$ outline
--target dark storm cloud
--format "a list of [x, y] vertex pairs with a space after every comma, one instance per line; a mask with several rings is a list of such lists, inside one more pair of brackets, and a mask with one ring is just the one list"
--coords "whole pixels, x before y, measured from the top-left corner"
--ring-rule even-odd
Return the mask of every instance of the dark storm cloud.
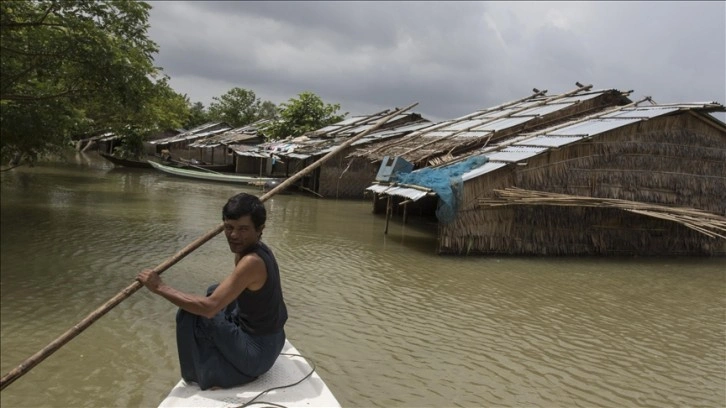
[[304, 91], [313, 91], [329, 103], [340, 103], [344, 111], [362, 115], [416, 101], [421, 103], [415, 110], [434, 120], [448, 119], [529, 95], [533, 86], [558, 94], [575, 88], [575, 81], [593, 84], [595, 88], [635, 89], [635, 96], [650, 95], [659, 102], [724, 101], [726, 97], [726, 8], [723, 3], [563, 2], [270, 2], [152, 2], [150, 37], [161, 46], [157, 62], [172, 79], [172, 87], [205, 105], [235, 86], [252, 90], [263, 99], [281, 103]]

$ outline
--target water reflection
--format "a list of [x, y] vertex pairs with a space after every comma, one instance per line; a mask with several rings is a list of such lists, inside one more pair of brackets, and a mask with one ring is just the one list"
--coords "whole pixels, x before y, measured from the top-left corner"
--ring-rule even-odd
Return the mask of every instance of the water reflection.
[[[264, 238], [276, 252], [284, 277], [284, 289], [291, 317], [287, 332], [296, 347], [317, 362], [320, 373], [344, 406], [368, 407], [481, 406], [601, 406], [724, 406], [726, 374], [726, 278], [723, 258], [460, 258], [435, 256], [431, 226], [390, 224], [388, 236], [384, 236], [385, 220], [370, 213], [370, 202], [318, 200], [297, 195], [277, 195], [266, 203], [270, 214]], [[233, 185], [195, 182], [145, 170], [120, 170], [89, 154], [82, 159], [2, 172], [0, 364], [4, 373], [47, 344], [130, 283], [140, 268], [157, 265], [221, 221], [220, 207], [228, 197], [244, 189]], [[178, 379], [173, 320], [175, 309], [162, 300], [141, 290], [1, 393], [2, 407], [156, 406]], [[213, 239], [164, 274], [166, 280], [184, 290], [197, 292], [228, 274], [233, 261], [221, 237]]]

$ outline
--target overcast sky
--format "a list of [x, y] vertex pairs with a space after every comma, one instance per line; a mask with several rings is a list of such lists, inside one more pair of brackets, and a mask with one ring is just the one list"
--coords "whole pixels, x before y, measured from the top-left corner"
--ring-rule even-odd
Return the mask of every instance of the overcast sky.
[[235, 86], [254, 91], [259, 98], [280, 104], [307, 90], [319, 95], [326, 103], [341, 103], [341, 110], [356, 116], [419, 102], [414, 111], [433, 121], [450, 119], [530, 95], [534, 87], [558, 94], [574, 89], [576, 81], [601, 89], [633, 90], [632, 100], [650, 96], [659, 103], [715, 101], [726, 105], [726, 1], [695, 2], [349, 2], [151, 1], [149, 37], [161, 48], [155, 62], [170, 76], [173, 89], [206, 106]]

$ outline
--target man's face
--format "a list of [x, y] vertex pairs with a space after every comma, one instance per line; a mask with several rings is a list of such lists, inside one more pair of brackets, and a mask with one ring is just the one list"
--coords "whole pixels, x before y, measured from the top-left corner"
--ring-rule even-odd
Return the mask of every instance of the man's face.
[[231, 251], [235, 253], [243, 252], [246, 248], [258, 242], [259, 238], [259, 234], [264, 226], [261, 226], [259, 231], [256, 230], [249, 214], [236, 220], [232, 219], [224, 220], [224, 231]]

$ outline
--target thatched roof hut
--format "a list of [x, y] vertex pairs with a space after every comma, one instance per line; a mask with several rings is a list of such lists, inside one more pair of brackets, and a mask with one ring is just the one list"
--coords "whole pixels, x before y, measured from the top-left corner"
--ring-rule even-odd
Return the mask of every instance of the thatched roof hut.
[[148, 142], [155, 150], [158, 155], [162, 150], [166, 150], [170, 152], [173, 157], [183, 157], [189, 159], [195, 158], [192, 151], [189, 146], [192, 142], [222, 133], [232, 129], [229, 125], [223, 122], [210, 122], [170, 137], [154, 140]]
[[[371, 128], [380, 120], [391, 113], [390, 109], [369, 115], [353, 116], [336, 123], [294, 138], [289, 138], [263, 143], [255, 147], [237, 146], [232, 147], [237, 157], [238, 169], [244, 162], [248, 168], [262, 168], [264, 174], [282, 177], [289, 177], [328, 153], [349, 139]], [[344, 158], [347, 154], [372, 143], [399, 138], [412, 132], [433, 124], [416, 113], [401, 113], [392, 118], [378, 129], [353, 143], [350, 147], [322, 165], [317, 169], [301, 179], [296, 186], [320, 196], [342, 198], [362, 198], [366, 187], [373, 181], [378, 167], [367, 167], [364, 161]]]
[[523, 132], [530, 132], [600, 111], [614, 106], [623, 105], [632, 102], [626, 97], [629, 93], [612, 89], [606, 90], [593, 90], [591, 85], [583, 86], [579, 85], [576, 89], [562, 94], [547, 96], [547, 91], [534, 90], [532, 95], [494, 107], [477, 111], [453, 120], [445, 121], [410, 134], [403, 138], [373, 144], [364, 149], [359, 149], [350, 155], [380, 164], [384, 157], [400, 157], [414, 164], [415, 168], [438, 165], [451, 161], [472, 151]]
[[[264, 137], [261, 132], [265, 125], [269, 123], [270, 119], [261, 119], [250, 124], [198, 139], [188, 145], [188, 149], [197, 149], [197, 158], [201, 161], [212, 164], [229, 164], [234, 163], [235, 157], [233, 147], [238, 146], [254, 146], [264, 142]], [[251, 173], [244, 168], [236, 165], [236, 171], [240, 173]]]
[[[519, 254], [542, 255], [604, 254], [651, 255], [726, 255], [726, 124], [712, 116], [710, 112], [726, 112], [724, 106], [714, 102], [704, 103], [641, 106], [641, 102], [607, 110], [533, 132], [521, 132], [470, 153], [468, 158], [484, 157], [486, 162], [464, 172], [461, 176], [461, 185], [455, 188], [456, 208], [453, 219], [438, 224], [438, 252], [456, 254]], [[388, 198], [393, 211], [396, 203], [418, 202], [429, 211], [441, 205], [440, 194], [425, 186], [413, 185], [378, 184], [368, 189]]]

